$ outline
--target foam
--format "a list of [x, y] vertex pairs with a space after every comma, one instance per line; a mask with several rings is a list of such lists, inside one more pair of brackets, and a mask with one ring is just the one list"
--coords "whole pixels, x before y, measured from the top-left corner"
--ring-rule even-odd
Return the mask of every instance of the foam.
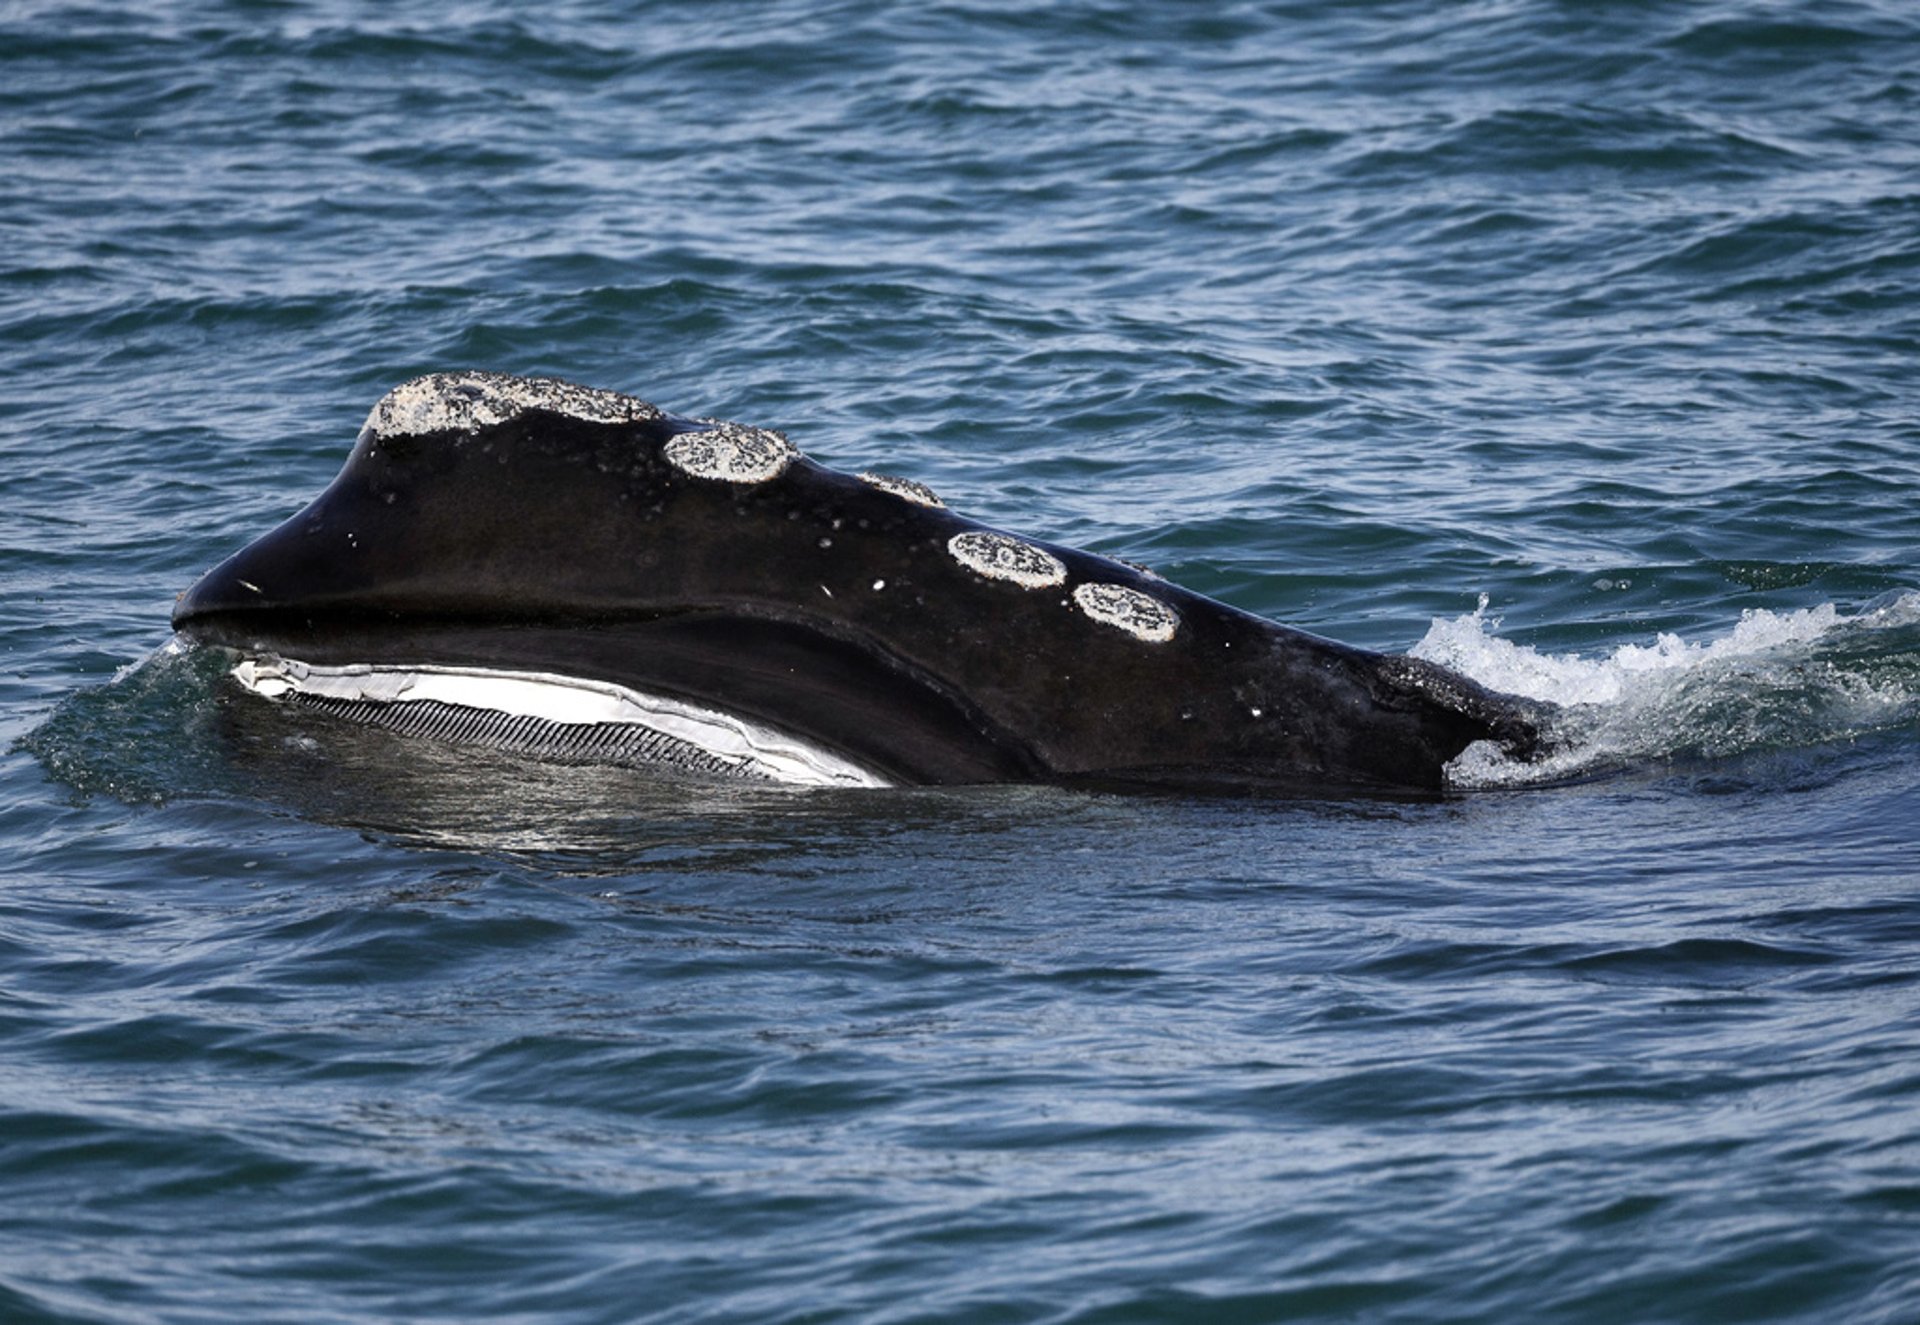
[[1784, 612], [1748, 608], [1726, 634], [1701, 641], [1663, 632], [1650, 643], [1621, 643], [1604, 655], [1550, 654], [1497, 637], [1498, 619], [1489, 619], [1484, 595], [1473, 614], [1434, 622], [1410, 655], [1446, 666], [1496, 690], [1563, 706], [1550, 734], [1557, 752], [1531, 764], [1514, 761], [1489, 744], [1475, 745], [1448, 769], [1456, 785], [1507, 785], [1563, 779], [1604, 767], [1684, 756], [1723, 757], [1754, 750], [1843, 739], [1920, 716], [1920, 683], [1913, 668], [1889, 669], [1864, 665], [1851, 655], [1887, 632], [1920, 627], [1920, 593], [1908, 591], [1887, 596], [1850, 615], [1831, 603]]

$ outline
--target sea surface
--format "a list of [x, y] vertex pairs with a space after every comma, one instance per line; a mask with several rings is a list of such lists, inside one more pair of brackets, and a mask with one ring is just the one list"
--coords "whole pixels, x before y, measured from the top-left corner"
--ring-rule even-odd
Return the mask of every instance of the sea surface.
[[[12, 0], [0, 27], [0, 1322], [48, 1322], [1908, 1322], [1920, 1320], [1920, 12], [1908, 3], [1486, 0], [1480, 3], [587, 3], [407, 6], [310, 0], [104, 5]], [[1035, 786], [844, 792], [733, 788], [531, 761], [283, 716], [230, 689], [219, 653], [168, 647], [173, 596], [326, 484], [379, 395], [417, 373], [461, 366], [555, 375], [785, 432], [823, 463], [911, 475], [986, 523], [1131, 559], [1253, 612], [1572, 706], [1576, 735], [1547, 766], [1464, 758], [1444, 798], [1402, 801], [1112, 795]]]

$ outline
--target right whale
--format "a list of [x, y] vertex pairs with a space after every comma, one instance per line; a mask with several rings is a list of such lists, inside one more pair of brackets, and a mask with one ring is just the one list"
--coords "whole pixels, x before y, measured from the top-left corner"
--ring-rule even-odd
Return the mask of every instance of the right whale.
[[204, 575], [178, 602], [172, 621], [183, 636], [239, 652], [233, 675], [256, 694], [430, 737], [477, 741], [561, 759], [654, 764], [708, 774], [817, 784], [876, 785], [1045, 781], [1321, 794], [1435, 792], [1446, 787], [1446, 766], [1472, 742], [1491, 741], [1522, 760], [1537, 754], [1551, 706], [1495, 692], [1434, 663], [1350, 647], [1233, 608], [1118, 560], [998, 531], [954, 513], [919, 483], [871, 474], [845, 475], [806, 460], [779, 432], [667, 414], [637, 398], [543, 378], [455, 371], [397, 386], [375, 406], [340, 474], [311, 504]]

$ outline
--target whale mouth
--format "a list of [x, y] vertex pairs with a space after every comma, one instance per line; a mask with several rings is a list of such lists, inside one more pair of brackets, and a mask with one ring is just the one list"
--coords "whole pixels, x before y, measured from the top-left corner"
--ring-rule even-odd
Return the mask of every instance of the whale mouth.
[[555, 762], [625, 766], [699, 777], [821, 787], [874, 788], [894, 785], [882, 774], [813, 743], [739, 715], [604, 681], [549, 673], [435, 665], [316, 665], [272, 654], [245, 655], [229, 673], [243, 690], [272, 702], [288, 704], [411, 736], [483, 747]]

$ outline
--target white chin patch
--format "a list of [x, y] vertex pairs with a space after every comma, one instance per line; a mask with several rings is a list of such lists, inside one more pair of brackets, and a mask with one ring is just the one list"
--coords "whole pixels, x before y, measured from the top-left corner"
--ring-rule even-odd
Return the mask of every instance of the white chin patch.
[[805, 786], [880, 787], [892, 785], [887, 779], [828, 750], [740, 716], [600, 681], [541, 673], [420, 665], [323, 667], [272, 656], [241, 660], [231, 675], [246, 690], [272, 700], [288, 701], [399, 732], [579, 763], [610, 763]]

